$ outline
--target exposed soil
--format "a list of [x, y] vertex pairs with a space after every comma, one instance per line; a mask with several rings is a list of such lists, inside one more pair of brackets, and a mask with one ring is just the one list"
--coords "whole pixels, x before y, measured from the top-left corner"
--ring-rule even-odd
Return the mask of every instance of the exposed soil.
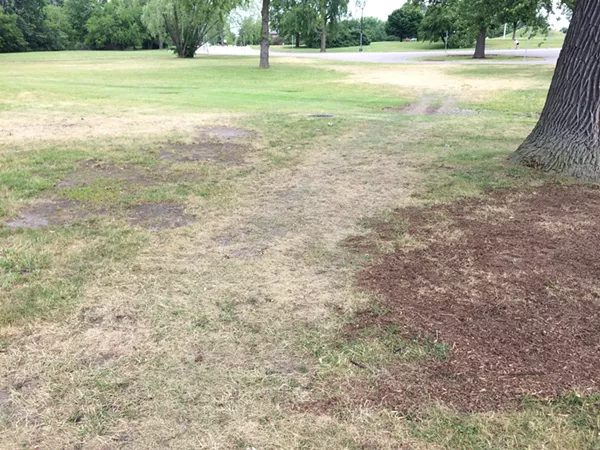
[[10, 228], [17, 228], [34, 229], [56, 225], [68, 225], [78, 223], [94, 216], [110, 216], [123, 218], [130, 223], [151, 230], [159, 230], [179, 228], [195, 221], [195, 217], [187, 214], [183, 206], [174, 202], [167, 202], [144, 203], [122, 210], [118, 208], [92, 207], [81, 202], [64, 199], [59, 200], [49, 200], [35, 204], [21, 212], [20, 217], [6, 222], [5, 225]]
[[204, 137], [210, 136], [211, 137], [215, 137], [224, 140], [229, 140], [243, 138], [247, 137], [251, 134], [246, 130], [237, 128], [229, 127], [213, 127], [209, 128], [203, 128], [201, 131], [201, 136]]
[[210, 127], [208, 128], [202, 128], [198, 137], [191, 143], [168, 142], [160, 147], [160, 157], [165, 160], [173, 162], [194, 162], [201, 161], [212, 162], [231, 165], [243, 165], [245, 162], [245, 157], [253, 150], [248, 143], [232, 142], [230, 141], [239, 141], [250, 136], [250, 132], [242, 129], [229, 127]]
[[99, 161], [90, 160], [83, 163], [73, 172], [60, 181], [56, 186], [60, 188], [66, 188], [87, 187], [102, 179], [108, 179], [126, 183], [127, 185], [131, 184], [145, 186], [156, 184], [160, 178], [157, 171], [151, 172], [128, 166], [119, 167]]
[[127, 209], [126, 213], [131, 223], [151, 230], [159, 230], [172, 229], [184, 226], [188, 224], [197, 221], [195, 217], [187, 214], [184, 207], [180, 204], [173, 202], [157, 202], [155, 203], [146, 203], [137, 205]]
[[[395, 219], [375, 226], [374, 232], [379, 239], [393, 241], [398, 238], [399, 226], [425, 245], [412, 250], [398, 249], [393, 253], [376, 255], [373, 263], [360, 274], [360, 286], [381, 298], [380, 311], [390, 311], [386, 314], [360, 313], [348, 331], [352, 334], [374, 326], [400, 326], [405, 337], [426, 336], [446, 344], [449, 349], [448, 359], [431, 361], [418, 367], [399, 363], [390, 367], [380, 376], [375, 390], [357, 387], [352, 395], [357, 401], [384, 405], [400, 410], [407, 410], [438, 401], [469, 411], [485, 411], [517, 407], [525, 396], [552, 397], [574, 390], [581, 393], [600, 392], [600, 220], [600, 190], [591, 187], [548, 185], [528, 192], [502, 191], [480, 200], [470, 200], [428, 208], [411, 208], [395, 211]], [[363, 252], [369, 238], [351, 240], [353, 246]]]
[[160, 151], [160, 157], [168, 161], [177, 162], [194, 162], [201, 161], [212, 162], [231, 165], [243, 165], [245, 162], [245, 157], [253, 150], [248, 146], [230, 142], [204, 141], [187, 144], [183, 143], [170, 143], [163, 145]]
[[47, 200], [33, 205], [21, 211], [20, 217], [14, 219], [6, 222], [5, 225], [10, 228], [25, 228], [34, 229], [44, 227], [50, 225], [63, 225], [78, 222], [84, 220], [95, 212], [86, 208], [80, 203], [72, 200], [62, 199], [60, 200]]
[[448, 98], [441, 103], [432, 104], [432, 98], [425, 97], [418, 103], [410, 104], [399, 107], [387, 107], [382, 109], [385, 111], [405, 115], [424, 115], [428, 116], [445, 115], [472, 115], [477, 113], [476, 111], [467, 109], [458, 108], [454, 99]]

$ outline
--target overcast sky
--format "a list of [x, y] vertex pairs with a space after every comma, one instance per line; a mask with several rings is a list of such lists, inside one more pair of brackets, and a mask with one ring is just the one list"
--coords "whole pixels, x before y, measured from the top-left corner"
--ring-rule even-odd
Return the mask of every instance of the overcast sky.
[[[401, 7], [405, 2], [405, 0], [366, 0], [366, 6], [364, 10], [365, 16], [370, 16], [379, 18], [383, 20], [387, 20], [388, 16], [395, 10]], [[350, 8], [354, 13], [354, 17], [360, 17], [360, 10], [354, 6], [357, 2], [350, 0]]]

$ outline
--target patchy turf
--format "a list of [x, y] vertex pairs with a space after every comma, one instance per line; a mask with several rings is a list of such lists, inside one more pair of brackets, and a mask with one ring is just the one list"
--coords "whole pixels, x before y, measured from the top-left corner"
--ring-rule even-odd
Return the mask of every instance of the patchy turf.
[[60, 200], [48, 200], [37, 203], [21, 211], [20, 216], [6, 222], [6, 226], [10, 228], [28, 228], [32, 229], [44, 227], [50, 225], [73, 223], [89, 217], [90, 211], [85, 209], [77, 202], [70, 200], [62, 199]]
[[141, 168], [129, 165], [123, 165], [117, 166], [106, 161], [88, 160], [80, 164], [77, 169], [59, 181], [56, 185], [60, 189], [71, 188], [89, 187], [102, 180], [113, 180], [128, 185], [133, 185], [150, 186], [161, 181], [161, 174], [156, 171], [144, 170]]
[[172, 229], [184, 226], [196, 221], [195, 217], [185, 212], [184, 206], [175, 202], [167, 202], [143, 203], [127, 208], [126, 212], [130, 223], [152, 230], [157, 230]]
[[[378, 323], [349, 331], [348, 320], [371, 305], [371, 313], [384, 319], [396, 311], [356, 288], [356, 271], [373, 260], [373, 249], [393, 255], [400, 247], [420, 251], [428, 244], [427, 237], [411, 234], [409, 221], [396, 220], [396, 208], [478, 196], [490, 188], [531, 186], [543, 177], [531, 170], [505, 166], [505, 158], [535, 126], [533, 113], [541, 111], [552, 67], [391, 66], [307, 61], [300, 65], [278, 62], [270, 71], [258, 71], [254, 59], [222, 57], [180, 60], [165, 52], [49, 52], [24, 55], [0, 55], [5, 72], [0, 89], [0, 382], [0, 448], [260, 448], [466, 448], [589, 448], [597, 441], [598, 401], [594, 396], [527, 402], [523, 409], [486, 413], [466, 413], [457, 408], [424, 405], [418, 414], [401, 414], [393, 395], [387, 404], [383, 381], [397, 375], [401, 364], [419, 380], [430, 366], [454, 359], [453, 348], [437, 336]], [[374, 216], [395, 223], [394, 231], [364, 239], [365, 253], [353, 253], [339, 243], [364, 231], [361, 218]], [[434, 109], [448, 99], [482, 114], [400, 114], [382, 109], [423, 100]], [[2, 225], [47, 202], [45, 216], [66, 215], [65, 221], [31, 229]], [[340, 409], [305, 407], [323, 399], [340, 398]], [[330, 113], [333, 118], [308, 118], [313, 113]], [[232, 159], [224, 149], [242, 147]], [[198, 147], [168, 148], [167, 142]], [[78, 208], [91, 215], [78, 220]], [[161, 150], [168, 151], [173, 161], [161, 157]]]
[[226, 142], [206, 142], [180, 143], [168, 143], [162, 146], [160, 150], [160, 157], [165, 160], [173, 162], [212, 162], [235, 165], [241, 165], [245, 163], [245, 156], [253, 150], [250, 147], [238, 144]]
[[227, 165], [243, 165], [247, 163], [246, 159], [254, 150], [250, 144], [243, 139], [250, 136], [250, 132], [239, 128], [215, 126], [216, 127], [205, 127], [200, 130], [200, 134], [190, 143], [174, 142], [168, 142], [160, 146], [159, 153], [161, 159], [171, 162], [209, 162]]
[[[378, 295], [378, 310], [360, 313], [348, 330], [352, 335], [364, 329], [395, 326], [404, 338], [420, 336], [445, 345], [449, 350], [445, 358], [433, 358], [417, 367], [400, 363], [391, 364], [378, 378], [376, 390], [356, 389], [352, 394], [356, 401], [381, 404], [405, 411], [438, 402], [466, 411], [490, 411], [516, 408], [527, 397], [556, 398], [574, 391], [584, 394], [597, 393], [600, 386], [600, 283], [597, 276], [600, 271], [600, 225], [596, 219], [600, 213], [600, 190], [593, 186], [563, 186], [552, 184], [526, 191], [504, 190], [478, 200], [468, 200], [426, 208], [399, 209], [386, 221], [373, 227], [377, 240], [389, 242], [394, 251], [383, 254], [371, 246], [376, 260], [360, 274], [360, 287]], [[349, 240], [349, 244], [362, 252], [366, 252], [374, 236]], [[395, 243], [408, 234], [421, 245], [407, 249]]]

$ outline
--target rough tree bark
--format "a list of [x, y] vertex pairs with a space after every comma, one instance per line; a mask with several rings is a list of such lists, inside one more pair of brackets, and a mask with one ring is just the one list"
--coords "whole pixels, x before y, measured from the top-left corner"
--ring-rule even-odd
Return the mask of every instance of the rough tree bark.
[[485, 52], [486, 36], [487, 30], [485, 26], [481, 26], [479, 32], [476, 45], [475, 52], [473, 56], [474, 59], [485, 59]]
[[263, 0], [261, 13], [262, 17], [262, 30], [261, 34], [260, 55], [260, 62], [259, 67], [266, 69], [270, 67], [269, 60], [269, 47], [270, 45], [269, 40], [270, 36], [269, 23], [269, 16], [270, 0]]
[[600, 180], [600, 26], [600, 0], [578, 0], [550, 88], [545, 106], [538, 122], [533, 131], [511, 157], [512, 162], [586, 180]]
[[321, 41], [320, 52], [325, 54], [326, 50], [327, 28], [327, 19], [323, 19], [323, 21], [321, 33]]

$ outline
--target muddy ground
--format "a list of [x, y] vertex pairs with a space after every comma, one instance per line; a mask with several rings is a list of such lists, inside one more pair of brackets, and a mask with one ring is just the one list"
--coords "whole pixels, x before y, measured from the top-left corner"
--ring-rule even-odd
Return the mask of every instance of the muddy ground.
[[[447, 346], [446, 358], [433, 358], [418, 367], [398, 361], [380, 373], [375, 386], [354, 386], [352, 397], [362, 404], [381, 404], [401, 411], [439, 402], [467, 411], [491, 411], [519, 407], [525, 397], [551, 398], [575, 391], [581, 394], [597, 393], [600, 389], [600, 214], [600, 190], [593, 186], [563, 186], [552, 184], [525, 192], [501, 191], [484, 198], [425, 208], [398, 209], [392, 218], [374, 226], [371, 234], [350, 240], [348, 244], [360, 252], [374, 254], [373, 262], [359, 276], [359, 287], [375, 295], [379, 302], [376, 308], [361, 313], [347, 330], [351, 337], [374, 327], [396, 327], [404, 338], [424, 337]], [[386, 241], [392, 245], [407, 233], [419, 244], [409, 247], [399, 246], [392, 253], [378, 254], [371, 242]]]

